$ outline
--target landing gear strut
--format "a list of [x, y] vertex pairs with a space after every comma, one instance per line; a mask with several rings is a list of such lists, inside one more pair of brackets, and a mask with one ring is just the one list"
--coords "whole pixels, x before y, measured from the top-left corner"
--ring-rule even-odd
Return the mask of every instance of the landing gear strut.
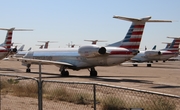
[[97, 72], [93, 66], [92, 68], [90, 68], [89, 72], [90, 70], [90, 76], [95, 77], [97, 76]]
[[58, 70], [61, 72], [61, 76], [64, 77], [68, 77], [69, 76], [69, 72], [65, 70], [65, 67], [63, 66]]
[[31, 72], [30, 65], [31, 67], [31, 64], [27, 64], [27, 67], [26, 72], [29, 73]]

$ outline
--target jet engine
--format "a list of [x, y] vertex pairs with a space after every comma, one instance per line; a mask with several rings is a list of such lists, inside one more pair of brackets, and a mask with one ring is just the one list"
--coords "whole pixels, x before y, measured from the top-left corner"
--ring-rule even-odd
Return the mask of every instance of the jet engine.
[[99, 55], [103, 55], [106, 54], [106, 48], [104, 47], [100, 47], [95, 45], [92, 45], [88, 46], [83, 46], [79, 48], [78, 52], [81, 56], [88, 57], [94, 57]]
[[154, 56], [161, 55], [161, 51], [146, 51], [145, 54], [147, 56]]
[[16, 48], [11, 48], [10, 51], [10, 55], [12, 55], [16, 53], [17, 53], [17, 48], [15, 47]]

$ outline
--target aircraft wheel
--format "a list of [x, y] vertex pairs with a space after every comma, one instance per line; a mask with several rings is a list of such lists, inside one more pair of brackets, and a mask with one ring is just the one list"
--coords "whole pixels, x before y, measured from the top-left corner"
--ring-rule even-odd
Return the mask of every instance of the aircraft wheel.
[[97, 76], [97, 71], [91, 71], [90, 74], [90, 76], [95, 77]]
[[158, 60], [155, 61], [158, 62]]
[[61, 76], [65, 77], [69, 76], [69, 72], [67, 71], [62, 71], [61, 74]]
[[151, 67], [151, 64], [147, 64], [147, 67]]
[[26, 72], [29, 73], [32, 71], [30, 69], [26, 69]]
[[139, 65], [137, 64], [133, 64], [134, 67], [137, 67]]
[[165, 60], [162, 61], [165, 62]]

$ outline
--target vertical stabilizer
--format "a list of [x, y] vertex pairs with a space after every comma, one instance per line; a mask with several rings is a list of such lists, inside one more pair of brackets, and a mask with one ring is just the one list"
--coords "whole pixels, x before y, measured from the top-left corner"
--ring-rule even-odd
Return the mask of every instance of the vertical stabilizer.
[[108, 45], [109, 46], [113, 46], [125, 48], [132, 50], [138, 50], [139, 48], [143, 33], [146, 22], [173, 22], [169, 20], [149, 20], [151, 19], [150, 15], [149, 17], [145, 17], [140, 19], [135, 18], [131, 18], [119, 16], [115, 16], [112, 18], [121, 19], [119, 20], [124, 20], [132, 22], [132, 23], [124, 39], [118, 42]]

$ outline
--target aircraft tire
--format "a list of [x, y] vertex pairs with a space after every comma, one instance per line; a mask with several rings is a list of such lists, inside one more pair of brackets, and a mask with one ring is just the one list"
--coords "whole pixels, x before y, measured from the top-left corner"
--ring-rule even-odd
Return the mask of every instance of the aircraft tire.
[[69, 72], [67, 71], [63, 71], [62, 73], [61, 71], [61, 76], [64, 77], [68, 77], [69, 76]]
[[29, 73], [32, 71], [30, 69], [26, 69], [26, 72]]
[[96, 77], [97, 75], [97, 71], [91, 71], [90, 74], [91, 77]]
[[137, 67], [139, 65], [137, 64], [133, 64], [134, 67]]
[[147, 67], [151, 67], [151, 64], [147, 64]]

